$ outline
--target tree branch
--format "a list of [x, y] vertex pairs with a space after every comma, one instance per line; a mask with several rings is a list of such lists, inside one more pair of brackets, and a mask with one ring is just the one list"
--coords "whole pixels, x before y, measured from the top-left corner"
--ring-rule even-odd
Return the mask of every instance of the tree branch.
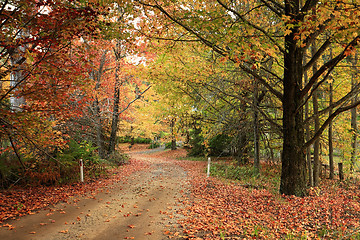
[[320, 57], [330, 45], [331, 43], [330, 38], [328, 38], [323, 44], [312, 57], [306, 64], [303, 68], [304, 72], [308, 70]]
[[338, 108], [335, 112], [331, 114], [320, 128], [309, 141], [304, 144], [302, 148], [304, 150], [307, 148], [317, 140], [332, 121], [333, 119], [341, 113], [347, 111], [360, 105], [360, 101], [358, 101], [350, 105], [344, 107]]
[[240, 14], [238, 12], [227, 6], [220, 0], [217, 0], [218, 3], [225, 9], [233, 13], [234, 14], [245, 23], [257, 30], [259, 31], [267, 37], [271, 42], [275, 44], [282, 53], [286, 52], [285, 51], [282, 46], [279, 45], [269, 34], [269, 33], [260, 27], [252, 23], [247, 20]]
[[318, 0], [307, 0], [304, 5], [302, 9], [301, 8], [301, 12], [305, 13], [314, 7], [315, 7], [318, 2]]
[[[207, 46], [213, 49], [214, 51], [222, 56], [227, 57], [234, 63], [239, 63], [235, 59], [231, 58], [225, 50], [217, 46], [216, 44], [209, 41], [188, 26], [184, 24], [174, 17], [169, 14], [165, 9], [158, 5], [153, 5], [143, 2], [139, 0], [135, 0], [143, 5], [148, 7], [157, 9], [172, 21], [174, 22], [196, 37], [203, 43]], [[243, 64], [238, 65], [242, 70], [256, 78], [263, 85], [273, 94], [282, 101], [282, 94], [270, 85], [266, 80], [253, 70]], [[227, 9], [230, 11], [242, 18], [244, 22], [247, 22], [241, 15], [232, 9]], [[277, 44], [263, 29], [257, 28], [259, 30], [263, 32]], [[283, 51], [282, 47], [277, 45], [280, 50]], [[221, 4], [222, 4], [220, 0], [216, 0]], [[221, 5], [226, 9], [226, 5]], [[257, 26], [251, 25], [255, 28]], [[247, 23], [250, 25], [252, 23]]]
[[357, 36], [346, 46], [342, 52], [332, 59], [330, 60], [326, 63], [316, 72], [313, 75], [310, 79], [306, 86], [301, 90], [301, 98], [305, 96], [316, 82], [321, 75], [328, 69], [332, 70], [336, 65], [348, 55], [348, 51], [350, 51], [354, 46], [358, 45], [358, 41], [360, 40], [360, 36]]
[[144, 91], [139, 93], [133, 100], [129, 102], [127, 106], [119, 112], [119, 115], [128, 109], [130, 106], [132, 104], [136, 101], [141, 98], [142, 95], [151, 88], [151, 85], [147, 87]]

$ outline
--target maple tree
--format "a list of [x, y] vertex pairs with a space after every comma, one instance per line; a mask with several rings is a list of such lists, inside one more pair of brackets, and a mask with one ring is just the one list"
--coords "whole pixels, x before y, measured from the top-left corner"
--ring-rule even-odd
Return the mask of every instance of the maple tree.
[[[0, 59], [1, 67], [1, 91], [0, 95], [1, 111], [1, 171], [2, 181], [8, 177], [3, 171], [7, 167], [15, 167], [12, 159], [16, 159], [23, 170], [10, 175], [10, 179], [17, 175], [32, 174], [33, 165], [43, 164], [41, 160], [47, 160], [49, 165], [53, 166], [54, 154], [68, 143], [68, 135], [64, 133], [64, 122], [71, 116], [78, 115], [86, 100], [81, 94], [88, 89], [89, 83], [86, 73], [87, 66], [84, 54], [77, 44], [81, 37], [96, 34], [97, 25], [96, 21], [101, 7], [95, 3], [75, 1], [2, 1], [0, 11], [1, 19], [1, 43], [0, 47], [1, 55]], [[10, 153], [14, 151], [14, 157]]]
[[[224, 1], [220, 0], [196, 2], [180, 1], [165, 2], [138, 0], [139, 6], [143, 8], [146, 17], [140, 31], [159, 39], [188, 42], [198, 41], [210, 48], [217, 54], [236, 64], [240, 70], [256, 79], [272, 97], [281, 101], [282, 113], [282, 135], [283, 139], [282, 154], [282, 170], [280, 192], [289, 195], [294, 194], [300, 196], [306, 194], [306, 167], [305, 154], [306, 148], [315, 142], [336, 116], [359, 105], [359, 101], [346, 104], [347, 100], [353, 97], [358, 92], [359, 84], [343, 95], [341, 99], [332, 105], [333, 112], [312, 135], [306, 143], [304, 137], [304, 118], [303, 113], [304, 105], [314, 93], [314, 90], [325, 84], [332, 70], [354, 50], [358, 44], [359, 37], [356, 31], [359, 22], [356, 18], [358, 11], [357, 3], [344, 1], [328, 1], [322, 2], [311, 0], [303, 2], [296, 0], [289, 0], [284, 2], [261, 0], [263, 1]], [[317, 43], [316, 51], [311, 59], [303, 64], [304, 57], [313, 42]], [[308, 71], [317, 61], [319, 64], [317, 70], [312, 72], [307, 83], [303, 82], [303, 73]], [[327, 54], [331, 45], [336, 49], [333, 57], [320, 64], [319, 59]], [[329, 108], [323, 110], [321, 114], [327, 113]], [[271, 68], [266, 63], [272, 61]]]

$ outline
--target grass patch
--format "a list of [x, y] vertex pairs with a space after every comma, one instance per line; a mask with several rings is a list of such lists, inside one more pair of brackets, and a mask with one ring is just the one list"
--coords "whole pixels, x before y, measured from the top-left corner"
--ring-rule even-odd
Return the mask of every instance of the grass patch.
[[234, 180], [239, 182], [246, 187], [251, 188], [262, 189], [266, 189], [272, 192], [277, 194], [279, 189], [280, 181], [280, 166], [275, 165], [263, 164], [261, 166], [260, 175], [251, 164], [237, 166], [231, 163], [212, 163], [210, 170], [210, 175], [213, 176], [227, 179]]
[[195, 161], [207, 161], [207, 158], [205, 157], [180, 157], [176, 159], [180, 160]]

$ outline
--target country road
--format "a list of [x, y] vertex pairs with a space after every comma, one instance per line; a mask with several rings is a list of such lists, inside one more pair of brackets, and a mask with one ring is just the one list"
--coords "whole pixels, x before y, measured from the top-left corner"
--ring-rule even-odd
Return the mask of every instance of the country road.
[[182, 168], [163, 158], [152, 157], [148, 152], [131, 153], [132, 158], [149, 163], [149, 168], [143, 171], [135, 172], [125, 181], [108, 186], [95, 197], [77, 197], [72, 199], [71, 204], [65, 203], [60, 203], [48, 210], [42, 210], [37, 214], [25, 216], [17, 220], [6, 221], [15, 229], [0, 228], [0, 239], [13, 240], [31, 239], [42, 240], [79, 239], [138, 239], [142, 240], [151, 239], [157, 240], [168, 239], [165, 233], [169, 231], [181, 231], [176, 229], [178, 201], [186, 189], [186, 173]]

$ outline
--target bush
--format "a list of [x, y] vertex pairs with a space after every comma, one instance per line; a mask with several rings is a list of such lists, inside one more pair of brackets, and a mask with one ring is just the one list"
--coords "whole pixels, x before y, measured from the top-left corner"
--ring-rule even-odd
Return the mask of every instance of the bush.
[[188, 152], [188, 156], [194, 157], [199, 156], [205, 156], [205, 152], [204, 139], [202, 135], [201, 134], [201, 129], [196, 129], [190, 132], [190, 145], [191, 147]]
[[169, 142], [165, 143], [165, 149], [171, 149], [172, 147], [172, 142]]
[[221, 135], [216, 135], [216, 136], [210, 139], [209, 144], [210, 156], [220, 156], [220, 155], [224, 156], [228, 156], [230, 154], [230, 150], [226, 153], [223, 151], [228, 150], [228, 149], [232, 139], [227, 135], [223, 134], [219, 134]]
[[122, 143], [128, 143], [145, 144], [149, 144], [153, 141], [151, 140], [152, 139], [139, 137], [132, 139], [132, 137], [128, 136], [122, 136], [124, 137], [119, 137], [119, 141], [117, 142]]
[[99, 157], [96, 151], [97, 147], [93, 146], [92, 142], [84, 141], [79, 143], [73, 140], [70, 140], [69, 147], [60, 153], [55, 157], [59, 160], [60, 172], [60, 182], [72, 182], [77, 180], [79, 175], [79, 160], [81, 159], [83, 160], [84, 168], [86, 175], [91, 178], [94, 177], [98, 177], [105, 172], [106, 161]]

